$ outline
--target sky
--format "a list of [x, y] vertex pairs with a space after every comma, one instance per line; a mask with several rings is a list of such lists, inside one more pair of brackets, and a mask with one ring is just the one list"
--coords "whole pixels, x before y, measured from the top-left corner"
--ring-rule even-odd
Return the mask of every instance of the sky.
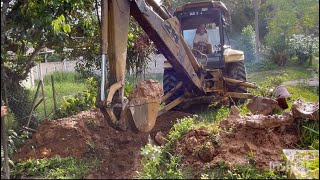
[[159, 5], [160, 3], [160, 1], [162, 0], [155, 0]]

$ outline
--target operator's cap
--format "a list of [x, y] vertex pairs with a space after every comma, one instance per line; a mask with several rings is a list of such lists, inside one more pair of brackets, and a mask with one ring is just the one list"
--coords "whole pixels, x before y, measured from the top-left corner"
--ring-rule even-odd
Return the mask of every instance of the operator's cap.
[[277, 86], [274, 90], [272, 94], [273, 94], [272, 96], [276, 98], [286, 98], [290, 97], [290, 94], [285, 87], [281, 85], [282, 86]]

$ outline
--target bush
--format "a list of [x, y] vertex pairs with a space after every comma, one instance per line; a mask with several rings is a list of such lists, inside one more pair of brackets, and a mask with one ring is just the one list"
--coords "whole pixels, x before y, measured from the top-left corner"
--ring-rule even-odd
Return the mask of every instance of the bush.
[[270, 48], [268, 53], [270, 54], [268, 55], [272, 61], [280, 66], [283, 66], [287, 64], [289, 58], [288, 45], [288, 35], [285, 33], [278, 33], [280, 34], [273, 33], [269, 33], [266, 38], [267, 44]]
[[75, 114], [81, 111], [87, 110], [93, 108], [95, 105], [97, 94], [97, 82], [91, 77], [86, 80], [86, 83], [89, 89], [81, 93], [76, 94], [74, 97], [67, 98], [63, 97], [62, 103], [55, 115], [55, 118], [61, 118], [70, 116]]
[[295, 34], [290, 38], [289, 43], [289, 49], [291, 54], [297, 56], [299, 64], [301, 64], [309, 60], [309, 64], [311, 65], [313, 56], [319, 49], [319, 38], [314, 35], [310, 35], [308, 36], [301, 34]]
[[244, 50], [245, 60], [248, 62], [253, 62], [255, 58], [255, 34], [254, 30], [251, 25], [246, 26], [248, 27], [243, 28], [241, 35], [242, 49]]

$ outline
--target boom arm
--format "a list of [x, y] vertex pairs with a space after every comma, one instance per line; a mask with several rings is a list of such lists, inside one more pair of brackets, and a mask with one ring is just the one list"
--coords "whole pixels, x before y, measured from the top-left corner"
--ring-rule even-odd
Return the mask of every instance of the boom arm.
[[[176, 17], [172, 17], [164, 11], [152, 0], [147, 0], [147, 4], [145, 0], [102, 0], [102, 47], [102, 67], [101, 98], [100, 108], [107, 118], [109, 125], [122, 129], [126, 129], [125, 125], [127, 120], [125, 109], [129, 102], [124, 95], [124, 86], [127, 48], [129, 21], [130, 14], [133, 16], [155, 44], [160, 52], [164, 55], [176, 71], [179, 78], [184, 81], [184, 85], [190, 92], [201, 93], [205, 93], [199, 77], [201, 72], [202, 67], [197, 61], [181, 35], [179, 22]], [[105, 76], [106, 56], [108, 56], [109, 68], [108, 86], [105, 85]], [[105, 87], [110, 91], [105, 98]], [[152, 130], [148, 127], [141, 131], [147, 131]]]

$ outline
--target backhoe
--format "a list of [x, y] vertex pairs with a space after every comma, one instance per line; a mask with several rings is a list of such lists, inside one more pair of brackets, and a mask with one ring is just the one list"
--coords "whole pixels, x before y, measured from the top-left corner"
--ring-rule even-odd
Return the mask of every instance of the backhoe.
[[[102, 36], [101, 47], [102, 51], [101, 80], [100, 98], [97, 101], [97, 105], [105, 117], [109, 125], [117, 129], [124, 130], [132, 130], [136, 132], [150, 132], [154, 126], [157, 117], [173, 108], [186, 106], [199, 101], [203, 103], [217, 101], [222, 98], [231, 98], [238, 100], [252, 98], [251, 94], [247, 93], [246, 88], [255, 88], [255, 85], [246, 81], [246, 72], [244, 64], [244, 53], [241, 51], [234, 50], [225, 44], [225, 28], [230, 20], [229, 14], [227, 9], [221, 1], [209, 1], [189, 3], [177, 8], [173, 15], [168, 12], [165, 8], [160, 6], [153, 0], [102, 0], [102, 26], [101, 31]], [[147, 99], [131, 102], [124, 96], [125, 74], [129, 21], [130, 15], [132, 15], [166, 59], [164, 66], [164, 79], [163, 87], [165, 95], [158, 100]], [[210, 37], [211, 46], [205, 47], [209, 50], [205, 53], [193, 47], [193, 40], [197, 27], [202, 24], [205, 24]], [[106, 84], [106, 59], [108, 59], [108, 84]], [[160, 110], [160, 104], [164, 105]]]

